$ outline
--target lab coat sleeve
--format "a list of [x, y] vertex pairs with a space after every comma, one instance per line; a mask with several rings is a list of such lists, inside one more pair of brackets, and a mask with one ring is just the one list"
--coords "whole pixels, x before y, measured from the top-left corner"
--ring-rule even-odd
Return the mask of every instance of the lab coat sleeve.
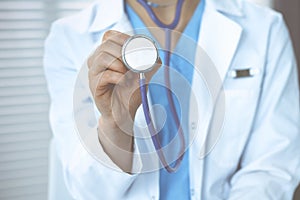
[[245, 200], [260, 199], [276, 200], [283, 199], [292, 199], [295, 187], [299, 184], [300, 168], [300, 134], [299, 127], [300, 123], [299, 106], [299, 94], [297, 76], [297, 69], [292, 46], [287, 29], [281, 15], [278, 15], [271, 26], [266, 63], [265, 75], [263, 85], [261, 89], [261, 95], [250, 138], [241, 159], [240, 168], [231, 180], [231, 190], [229, 200], [236, 200], [241, 199]]
[[[51, 100], [50, 115], [50, 122], [53, 134], [53, 139], [60, 159], [63, 167], [64, 179], [68, 189], [75, 199], [87, 199], [91, 200], [106, 199], [122, 199], [138, 175], [131, 175], [108, 167], [91, 156], [83, 146], [78, 137], [73, 117], [73, 93], [76, 80], [79, 69], [74, 62], [74, 58], [71, 39], [67, 36], [64, 24], [60, 22], [55, 22], [52, 26], [50, 33], [45, 43], [44, 68]], [[89, 134], [97, 134], [96, 129], [91, 128]], [[103, 151], [99, 144], [99, 149], [106, 157], [105, 159], [110, 160]], [[83, 104], [81, 109], [84, 110], [87, 105]]]

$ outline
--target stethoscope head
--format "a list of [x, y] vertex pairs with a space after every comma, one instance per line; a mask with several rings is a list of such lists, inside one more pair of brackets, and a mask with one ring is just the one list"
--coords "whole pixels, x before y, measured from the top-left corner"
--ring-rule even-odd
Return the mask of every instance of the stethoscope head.
[[132, 71], [138, 73], [144, 73], [152, 70], [156, 63], [159, 58], [158, 51], [158, 49], [156, 45], [154, 40], [147, 36], [138, 34], [138, 35], [131, 36], [131, 37], [127, 39], [122, 48], [122, 59], [127, 68]]

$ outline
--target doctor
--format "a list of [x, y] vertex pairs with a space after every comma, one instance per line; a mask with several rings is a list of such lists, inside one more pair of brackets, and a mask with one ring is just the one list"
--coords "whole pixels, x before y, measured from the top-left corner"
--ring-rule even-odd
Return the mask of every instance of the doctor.
[[[281, 15], [273, 11], [239, 0], [220, 1], [216, 0], [184, 0], [179, 22], [174, 30], [195, 40], [215, 65], [225, 98], [225, 118], [222, 124], [221, 135], [205, 158], [201, 157], [201, 143], [196, 139], [186, 151], [179, 169], [175, 173], [167, 174], [163, 168], [147, 172], [143, 171], [145, 164], [133, 156], [141, 147], [134, 136], [139, 133], [134, 127], [134, 122], [142, 120], [139, 108], [141, 102], [139, 93], [135, 92], [138, 75], [128, 71], [120, 59], [122, 46], [128, 37], [127, 32], [135, 28], [158, 27], [150, 18], [145, 8], [135, 0], [122, 1], [118, 0], [105, 1], [99, 0], [78, 14], [55, 22], [46, 41], [44, 62], [46, 77], [51, 98], [50, 121], [54, 136], [51, 146], [51, 166], [50, 199], [66, 199], [66, 195], [74, 199], [205, 199], [292, 199], [294, 189], [299, 184], [300, 172], [300, 132], [299, 95], [296, 65], [289, 35]], [[83, 144], [78, 137], [78, 126], [73, 120], [73, 96], [79, 88], [87, 93], [81, 100], [74, 99], [81, 107], [74, 110], [75, 119], [83, 111], [94, 106], [100, 114], [96, 126], [85, 133], [94, 137], [93, 142]], [[194, 105], [187, 103], [188, 107], [182, 111], [184, 132], [189, 135], [193, 134], [198, 135], [211, 135], [214, 128], [213, 117], [213, 110], [198, 121], [191, 117]], [[167, 24], [173, 21], [177, 1], [154, 1], [148, 4], [160, 20]], [[183, 75], [192, 85], [198, 104], [204, 104], [208, 96], [201, 96], [200, 83], [191, 69], [187, 74]], [[163, 56], [162, 54], [154, 70], [146, 74], [148, 80], [155, 79], [162, 69]], [[175, 62], [184, 63], [172, 57], [170, 66], [180, 72], [181, 67], [190, 68], [187, 66], [175, 66]], [[166, 39], [159, 31], [153, 35], [161, 45]], [[107, 163], [100, 162], [89, 149], [89, 145], [102, 157]], [[89, 126], [93, 113], [88, 113], [81, 121]], [[174, 36], [170, 47], [174, 49], [181, 39]], [[149, 88], [150, 92], [165, 96], [161, 91]], [[62, 194], [61, 185], [66, 185], [66, 194]], [[119, 124], [124, 125], [131, 133], [120, 128]], [[201, 125], [202, 122], [210, 121], [209, 125]], [[85, 74], [84, 78], [77, 78], [79, 74]], [[130, 104], [126, 103], [131, 92]], [[111, 94], [117, 92], [117, 97]]]

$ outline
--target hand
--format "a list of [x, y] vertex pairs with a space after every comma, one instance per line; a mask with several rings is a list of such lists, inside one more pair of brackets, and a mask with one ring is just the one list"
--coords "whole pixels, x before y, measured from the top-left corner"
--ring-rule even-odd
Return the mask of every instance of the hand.
[[[118, 126], [132, 123], [137, 109], [141, 103], [138, 81], [139, 75], [136, 73], [129, 71], [123, 63], [121, 57], [121, 50], [124, 43], [130, 36], [126, 34], [115, 31], [109, 31], [104, 34], [102, 43], [88, 59], [89, 75], [89, 85], [97, 107], [101, 114], [101, 117], [112, 122], [115, 122]], [[146, 75], [147, 80], [149, 81], [160, 65], [160, 63], [158, 63], [157, 67]]]
[[[129, 71], [123, 63], [121, 57], [121, 50], [124, 43], [130, 36], [121, 32], [113, 31], [107, 31], [104, 35], [102, 43], [88, 59], [89, 75], [89, 86], [93, 96], [96, 105], [101, 114], [101, 117], [99, 121], [99, 139], [107, 154], [114, 158], [115, 162], [118, 162], [118, 156], [113, 156], [113, 154], [117, 155], [116, 148], [112, 147], [112, 143], [117, 147], [130, 152], [132, 151], [133, 121], [137, 109], [141, 103], [141, 98], [139, 90], [139, 74]], [[159, 62], [152, 71], [145, 74], [147, 81], [150, 81], [152, 77], [161, 65], [160, 59]]]

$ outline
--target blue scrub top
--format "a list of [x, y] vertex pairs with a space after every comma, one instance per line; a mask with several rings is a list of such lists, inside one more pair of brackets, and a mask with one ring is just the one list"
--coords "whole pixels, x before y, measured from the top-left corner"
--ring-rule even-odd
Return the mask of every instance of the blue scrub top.
[[[205, 5], [205, 1], [201, 0], [196, 9], [192, 17], [183, 32], [170, 59], [170, 67], [181, 74], [191, 85], [194, 69], [193, 65], [197, 43], [201, 25], [202, 17]], [[189, 174], [188, 149], [187, 150], [179, 168], [175, 173], [168, 173], [164, 168], [160, 169], [160, 200], [173, 200], [175, 199], [186, 200], [190, 199]], [[162, 105], [166, 111], [167, 116], [167, 120], [159, 134], [160, 140], [163, 146], [167, 145], [176, 135], [177, 131], [175, 123], [169, 107], [169, 103], [167, 99], [165, 88], [159, 85], [153, 85], [149, 84], [149, 89], [152, 99], [152, 103]], [[188, 119], [189, 99], [191, 88], [182, 88], [179, 93], [180, 94], [173, 95], [175, 105], [184, 133], [186, 142], [188, 140]], [[145, 30], [145, 26], [143, 22], [130, 6], [126, 3], [126, 12], [133, 27], [137, 33], [140, 33], [138, 29]], [[172, 72], [171, 74], [171, 87], [182, 87], [179, 81], [172, 81]], [[152, 79], [159, 77], [163, 77], [163, 69], [161, 68]], [[161, 58], [165, 57], [166, 53], [162, 51], [159, 51]], [[176, 95], [185, 97], [179, 101]], [[160, 116], [155, 116], [156, 121], [160, 121]], [[178, 144], [178, 150], [173, 152], [178, 153], [180, 146]], [[163, 58], [163, 65], [169, 65], [165, 63]]]

